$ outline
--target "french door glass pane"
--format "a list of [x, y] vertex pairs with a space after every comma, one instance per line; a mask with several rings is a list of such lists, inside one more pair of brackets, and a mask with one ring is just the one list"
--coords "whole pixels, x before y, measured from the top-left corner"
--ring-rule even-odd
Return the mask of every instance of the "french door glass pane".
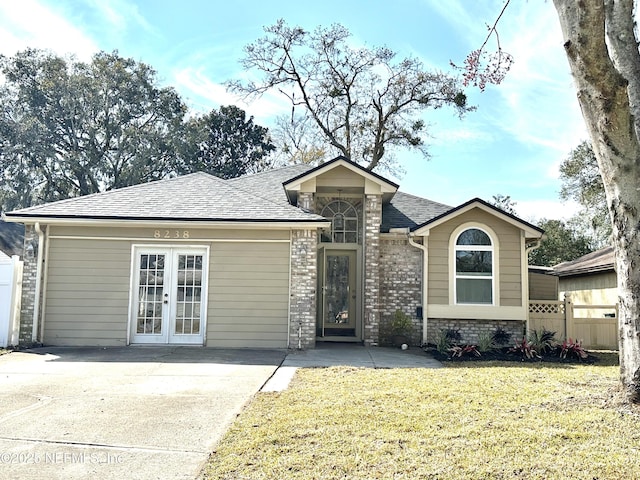
[[178, 256], [176, 313], [175, 334], [186, 334], [188, 335], [200, 333], [200, 313], [203, 255], [188, 255], [180, 254]]
[[165, 256], [162, 254], [145, 254], [140, 256], [139, 284], [138, 289], [138, 307], [136, 327], [136, 333], [141, 334], [162, 334], [162, 314], [163, 296], [164, 268]]

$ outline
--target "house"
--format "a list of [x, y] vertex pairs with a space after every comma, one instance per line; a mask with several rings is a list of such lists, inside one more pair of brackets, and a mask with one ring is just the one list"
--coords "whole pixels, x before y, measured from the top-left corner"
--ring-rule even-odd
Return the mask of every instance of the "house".
[[553, 274], [558, 277], [558, 293], [560, 299], [564, 298], [565, 293], [570, 293], [572, 301], [576, 304], [585, 305], [614, 305], [618, 302], [617, 279], [615, 268], [615, 256], [613, 247], [607, 247], [600, 250], [590, 253], [572, 261], [564, 262], [553, 267]]
[[340, 156], [317, 167], [297, 165], [229, 180], [199, 173], [8, 212], [4, 219], [25, 224], [25, 244], [32, 247], [25, 259], [20, 335], [22, 343], [37, 341], [52, 345], [192, 344], [214, 347], [311, 348], [319, 341], [345, 341], [376, 345], [382, 341], [396, 309], [410, 315], [414, 323], [413, 344], [433, 342], [440, 329], [457, 327], [468, 342], [499, 326], [519, 336], [526, 325], [528, 302], [527, 248], [541, 238], [542, 230], [477, 198], [454, 208], [400, 192], [395, 183]]

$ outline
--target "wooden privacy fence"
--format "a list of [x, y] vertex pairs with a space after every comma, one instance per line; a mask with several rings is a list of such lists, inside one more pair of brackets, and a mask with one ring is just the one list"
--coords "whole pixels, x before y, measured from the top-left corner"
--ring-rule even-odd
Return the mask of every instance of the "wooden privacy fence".
[[617, 305], [574, 305], [568, 293], [563, 301], [533, 300], [529, 302], [529, 318], [528, 327], [529, 331], [544, 329], [556, 332], [556, 339], [571, 338], [575, 340], [581, 340], [583, 347], [594, 349], [618, 349], [618, 312]]

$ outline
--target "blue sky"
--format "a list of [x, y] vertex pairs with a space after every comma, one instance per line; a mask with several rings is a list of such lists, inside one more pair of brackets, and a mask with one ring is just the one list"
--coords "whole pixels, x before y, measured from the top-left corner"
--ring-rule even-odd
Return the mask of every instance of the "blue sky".
[[[48, 48], [60, 54], [72, 53], [81, 59], [89, 59], [93, 52], [118, 50], [120, 54], [151, 64], [158, 72], [161, 83], [174, 86], [193, 110], [205, 112], [221, 105], [237, 104], [255, 117], [257, 123], [269, 127], [275, 116], [291, 110], [284, 99], [273, 93], [248, 105], [226, 92], [222, 84], [229, 79], [251, 76], [239, 66], [243, 46], [263, 36], [263, 26], [274, 24], [279, 18], [308, 29], [340, 22], [352, 32], [354, 45], [387, 46], [403, 57], [410, 55], [420, 58], [430, 69], [450, 71], [449, 60], [461, 64], [468, 52], [480, 46], [487, 34], [487, 24], [492, 24], [503, 5], [503, 0], [364, 0], [309, 2], [285, 0], [239, 0], [233, 1], [205, 0], [19, 0], [4, 0], [0, 2], [0, 54], [11, 55], [25, 47]], [[484, 93], [470, 88], [467, 93], [476, 110], [460, 120], [450, 110], [427, 111], [424, 118], [431, 126], [430, 161], [411, 153], [398, 152], [407, 173], [397, 180], [403, 191], [455, 206], [475, 196], [489, 200], [495, 194], [511, 195], [519, 215], [528, 220], [567, 217], [576, 211], [576, 205], [559, 201], [558, 166], [572, 148], [587, 137], [563, 49], [560, 29], [552, 2], [513, 0], [498, 29], [503, 47], [516, 58], [511, 71], [501, 86], [489, 86]]]

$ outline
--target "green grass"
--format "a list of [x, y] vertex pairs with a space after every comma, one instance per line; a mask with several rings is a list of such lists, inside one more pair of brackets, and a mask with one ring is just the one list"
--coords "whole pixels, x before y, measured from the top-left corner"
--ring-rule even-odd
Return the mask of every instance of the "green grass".
[[208, 479], [526, 479], [603, 479], [640, 478], [640, 435], [638, 411], [626, 407], [619, 401], [618, 368], [610, 357], [595, 365], [529, 364], [497, 362], [454, 364], [438, 370], [410, 369], [377, 370], [349, 368], [300, 369], [289, 390], [280, 393], [258, 394], [237, 420], [210, 458], [202, 477]]

